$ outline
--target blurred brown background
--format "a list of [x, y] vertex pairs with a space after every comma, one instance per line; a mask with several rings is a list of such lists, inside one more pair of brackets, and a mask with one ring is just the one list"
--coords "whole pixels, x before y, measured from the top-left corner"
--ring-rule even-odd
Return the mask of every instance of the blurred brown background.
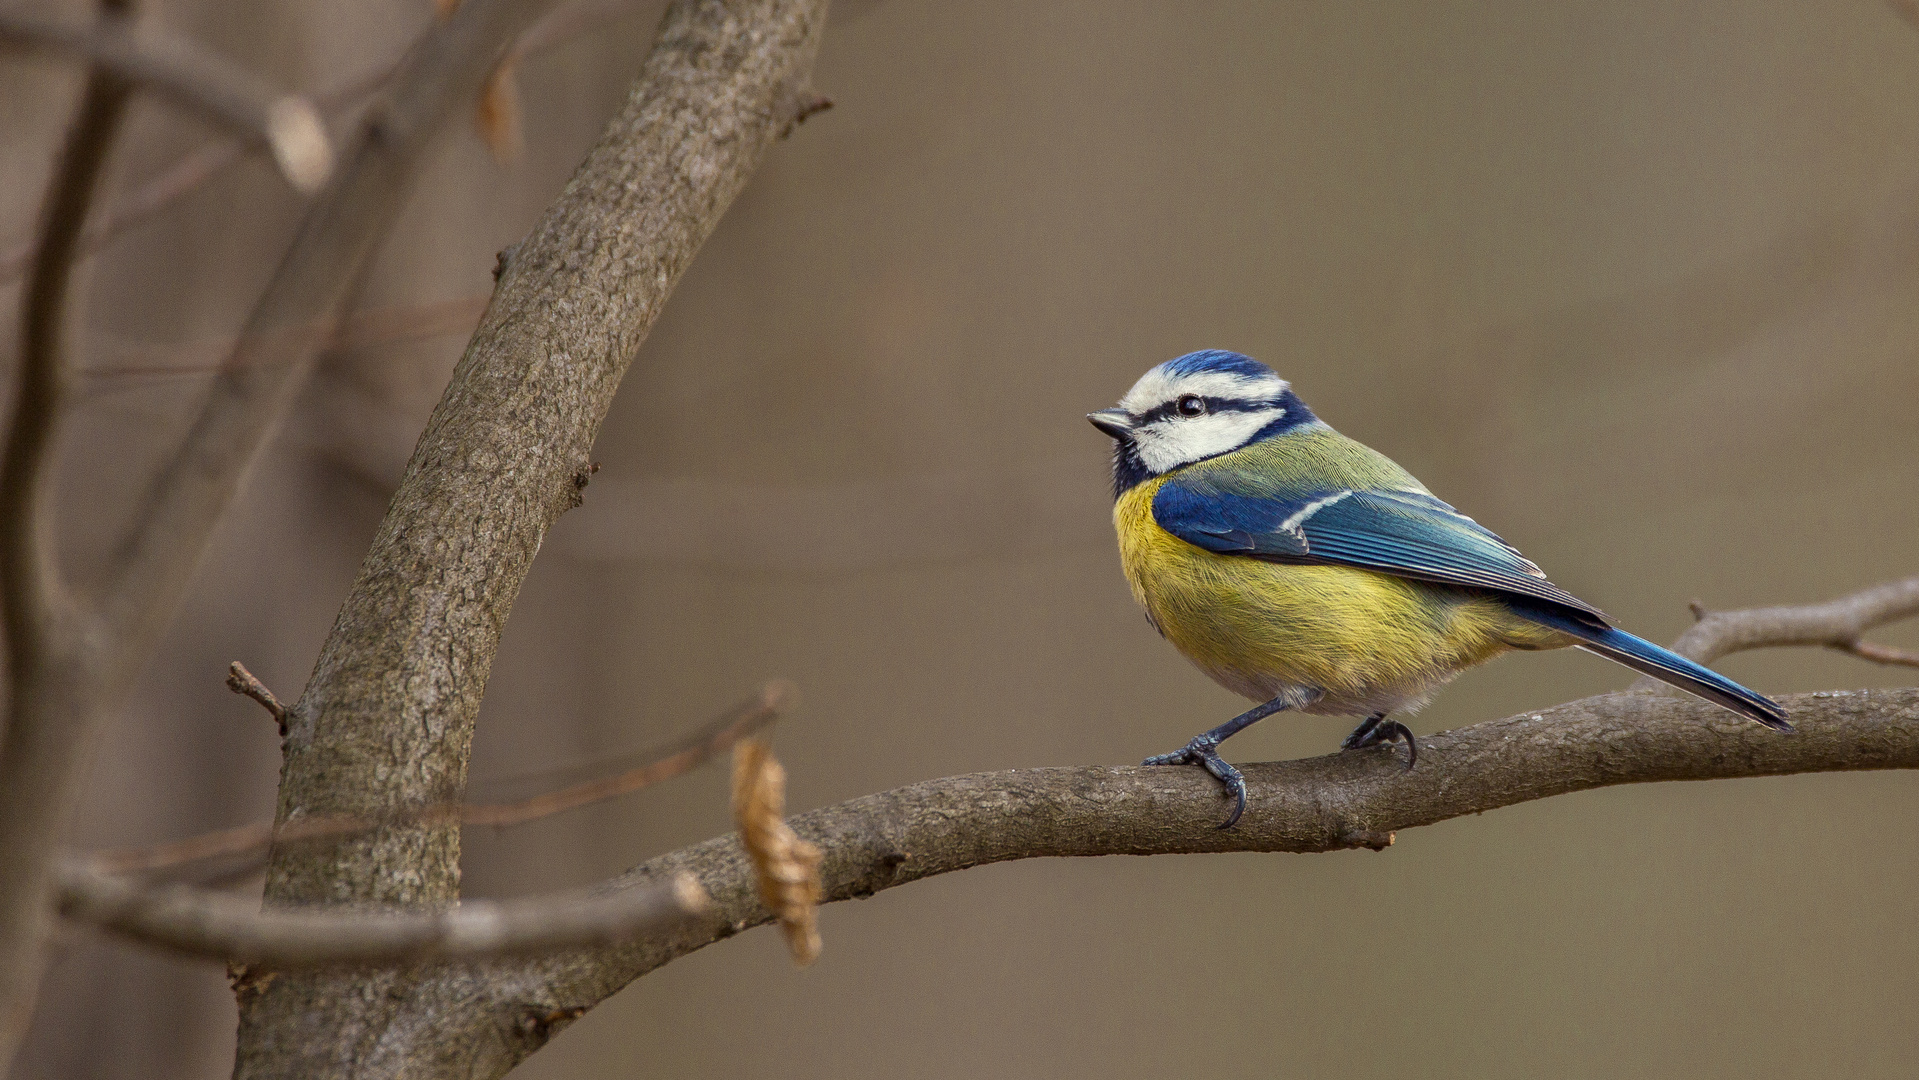
[[[1128, 761], [1169, 749], [1241, 708], [1151, 633], [1124, 590], [1109, 529], [1104, 439], [1083, 422], [1155, 362], [1198, 347], [1234, 347], [1271, 362], [1331, 424], [1385, 451], [1637, 633], [1669, 641], [1696, 597], [1712, 608], [1816, 600], [1912, 571], [1919, 502], [1919, 33], [1884, 3], [935, 3], [844, 3], [828, 31], [816, 83], [839, 103], [776, 150], [702, 255], [637, 361], [599, 443], [605, 469], [553, 534], [517, 608], [483, 711], [475, 784], [664, 742], [783, 674], [806, 694], [777, 736], [796, 810], [958, 771]], [[1387, 853], [1044, 861], [979, 868], [824, 911], [825, 957], [802, 972], [764, 929], [675, 962], [594, 1011], [523, 1068], [528, 1077], [1162, 1077], [1909, 1076], [1915, 1070], [1919, 787], [1903, 773], [1609, 789], [1404, 833]], [[643, 58], [659, 9], [647, 3], [522, 65], [527, 152], [501, 167], [466, 124], [449, 134], [358, 303], [388, 321], [330, 358], [236, 511], [142, 691], [100, 748], [79, 845], [145, 842], [269, 816], [278, 760], [271, 722], [220, 684], [237, 657], [286, 697], [297, 694], [419, 428], [476, 317], [497, 249], [521, 236], [593, 140]], [[111, 536], [132, 483], [179, 426], [296, 220], [299, 204], [254, 160], [91, 262], [62, 535], [81, 564]], [[75, 938], [53, 973], [24, 1077], [214, 1077], [228, 1071], [234, 1014], [220, 970]], [[467, 840], [467, 894], [508, 895], [588, 881], [727, 828], [723, 770], [711, 768], [626, 800]], [[148, 13], [293, 86], [323, 87], [384, 62], [431, 18], [427, 0], [163, 0]], [[0, 57], [0, 244], [25, 237], [78, 77], [59, 62]], [[1412, 725], [1432, 731], [1627, 685], [1630, 673], [1580, 653], [1507, 659], [1465, 677]], [[1915, 674], [1803, 649], [1732, 657], [1724, 669], [1768, 692], [1914, 683]], [[107, 202], [211, 137], [197, 122], [141, 104]], [[1266, 723], [1231, 744], [1239, 760], [1329, 753], [1350, 722], [1310, 717]], [[19, 285], [0, 285], [9, 348]]]

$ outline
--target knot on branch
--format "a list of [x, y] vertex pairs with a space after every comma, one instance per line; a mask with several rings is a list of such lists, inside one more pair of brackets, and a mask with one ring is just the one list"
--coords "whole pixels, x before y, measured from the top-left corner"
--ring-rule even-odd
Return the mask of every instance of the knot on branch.
[[600, 462], [592, 462], [576, 471], [572, 478], [572, 489], [569, 495], [568, 509], [574, 509], [584, 504], [584, 491], [590, 483], [592, 475], [598, 472], [601, 467]]
[[539, 1005], [524, 1005], [518, 1011], [518, 1015], [514, 1022], [515, 1033], [530, 1052], [541, 1047], [555, 1035], [587, 1012], [589, 1007], [577, 1005], [558, 1008], [551, 1008]]
[[245, 1008], [250, 1000], [264, 993], [269, 985], [277, 976], [277, 972], [262, 969], [257, 965], [237, 962], [227, 964], [227, 975], [231, 990], [239, 1007]]
[[885, 889], [901, 884], [904, 879], [902, 870], [913, 858], [909, 853], [890, 847], [869, 851], [870, 867], [846, 888], [846, 895], [856, 899], [866, 899]]
[[499, 250], [496, 254], [496, 263], [492, 273], [493, 280], [497, 283], [511, 266], [520, 246], [518, 241]]

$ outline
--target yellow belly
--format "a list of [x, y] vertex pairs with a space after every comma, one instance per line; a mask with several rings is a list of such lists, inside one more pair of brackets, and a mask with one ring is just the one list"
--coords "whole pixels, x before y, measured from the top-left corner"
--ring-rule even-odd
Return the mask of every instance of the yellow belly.
[[1283, 694], [1323, 694], [1306, 712], [1361, 715], [1418, 706], [1428, 694], [1463, 669], [1514, 648], [1554, 648], [1574, 643], [1568, 636], [1517, 617], [1497, 598], [1479, 591], [1418, 582], [1353, 567], [1282, 564], [1204, 551], [1162, 530], [1153, 519], [1150, 505], [1162, 479], [1131, 488], [1115, 505], [1115, 519], [1124, 571], [1135, 595], [1161, 633], [1207, 674], [1233, 691], [1262, 702]]

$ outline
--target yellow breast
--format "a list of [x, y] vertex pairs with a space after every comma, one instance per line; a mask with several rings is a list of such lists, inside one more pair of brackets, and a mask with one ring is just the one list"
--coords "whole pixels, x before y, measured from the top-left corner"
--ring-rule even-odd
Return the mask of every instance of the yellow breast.
[[1459, 670], [1512, 648], [1556, 647], [1559, 635], [1516, 618], [1497, 600], [1475, 591], [1422, 583], [1352, 567], [1272, 563], [1243, 556], [1215, 554], [1187, 543], [1159, 527], [1150, 508], [1164, 477], [1139, 484], [1116, 501], [1115, 516], [1123, 569], [1135, 595], [1161, 633], [1206, 673], [1228, 688], [1258, 701], [1305, 688], [1325, 694], [1312, 712], [1363, 714], [1415, 705]]

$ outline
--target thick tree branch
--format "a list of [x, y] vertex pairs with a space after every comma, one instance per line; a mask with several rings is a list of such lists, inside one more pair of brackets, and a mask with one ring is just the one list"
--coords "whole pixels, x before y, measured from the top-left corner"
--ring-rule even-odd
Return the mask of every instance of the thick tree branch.
[[[1422, 738], [1419, 767], [1408, 771], [1390, 750], [1342, 753], [1297, 761], [1240, 765], [1250, 786], [1249, 810], [1236, 829], [1217, 830], [1226, 797], [1199, 769], [1131, 767], [1044, 768], [950, 777], [860, 798], [790, 818], [793, 829], [824, 852], [822, 878], [826, 901], [853, 899], [940, 874], [1013, 859], [1214, 852], [1313, 852], [1390, 846], [1398, 831], [1571, 792], [1632, 783], [1919, 767], [1919, 689], [1826, 692], [1781, 697], [1798, 727], [1790, 736], [1769, 731], [1704, 702], [1626, 693], [1599, 696]], [[384, 1015], [376, 1043], [356, 1051], [357, 1077], [500, 1077], [567, 1023], [642, 974], [707, 945], [774, 919], [758, 895], [755, 868], [731, 834], [654, 859], [618, 879], [624, 883], [655, 882], [683, 872], [696, 876], [714, 902], [708, 913], [669, 935], [611, 948], [472, 967], [442, 966], [409, 979], [404, 998]], [[527, 1016], [559, 1017], [555, 1023], [528, 1026]]]
[[[1251, 800], [1245, 820], [1231, 831], [1215, 828], [1226, 796], [1198, 770], [1134, 767], [1033, 769], [946, 778], [874, 795], [797, 816], [790, 824], [825, 851], [824, 880], [827, 900], [855, 898], [940, 873], [1016, 858], [1237, 851], [1313, 852], [1390, 846], [1398, 831], [1575, 791], [1632, 783], [1919, 767], [1919, 689], [1826, 692], [1783, 697], [1800, 727], [1790, 736], [1767, 731], [1703, 702], [1618, 693], [1600, 696], [1422, 738], [1420, 765], [1409, 771], [1385, 750], [1245, 766]], [[643, 944], [620, 956], [635, 976], [704, 944], [772, 918], [753, 897], [753, 875], [734, 837], [727, 836], [656, 859], [628, 873], [631, 881], [690, 871], [706, 885], [717, 905], [698, 933], [673, 942]]]
[[705, 909], [708, 900], [693, 879], [683, 875], [662, 882], [503, 901], [470, 901], [454, 908], [422, 913], [328, 911], [261, 912], [257, 904], [234, 896], [184, 885], [148, 885], [101, 872], [79, 861], [62, 867], [60, 913], [65, 917], [150, 946], [201, 957], [280, 968], [481, 959], [591, 945], [606, 945], [671, 930]]
[[[32, 1014], [51, 926], [50, 895], [54, 844], [75, 809], [89, 729], [87, 718], [99, 698], [90, 629], [64, 588], [54, 557], [52, 507], [53, 447], [64, 376], [65, 331], [79, 237], [130, 95], [130, 85], [110, 70], [93, 69], [49, 187], [41, 216], [38, 248], [23, 300], [19, 377], [0, 473], [0, 611], [4, 616], [9, 675], [7, 724], [0, 736], [0, 941], [0, 1075], [7, 1073]], [[125, 14], [125, 0], [109, 0], [101, 8], [104, 19]]]
[[0, 44], [57, 50], [81, 57], [131, 83], [151, 89], [162, 96], [271, 150], [283, 176], [298, 190], [311, 194], [323, 184], [333, 169], [334, 154], [318, 111], [305, 97], [279, 92], [251, 73], [188, 39], [151, 26], [136, 29], [128, 19], [110, 18], [91, 24], [78, 24], [12, 11], [0, 11]]

